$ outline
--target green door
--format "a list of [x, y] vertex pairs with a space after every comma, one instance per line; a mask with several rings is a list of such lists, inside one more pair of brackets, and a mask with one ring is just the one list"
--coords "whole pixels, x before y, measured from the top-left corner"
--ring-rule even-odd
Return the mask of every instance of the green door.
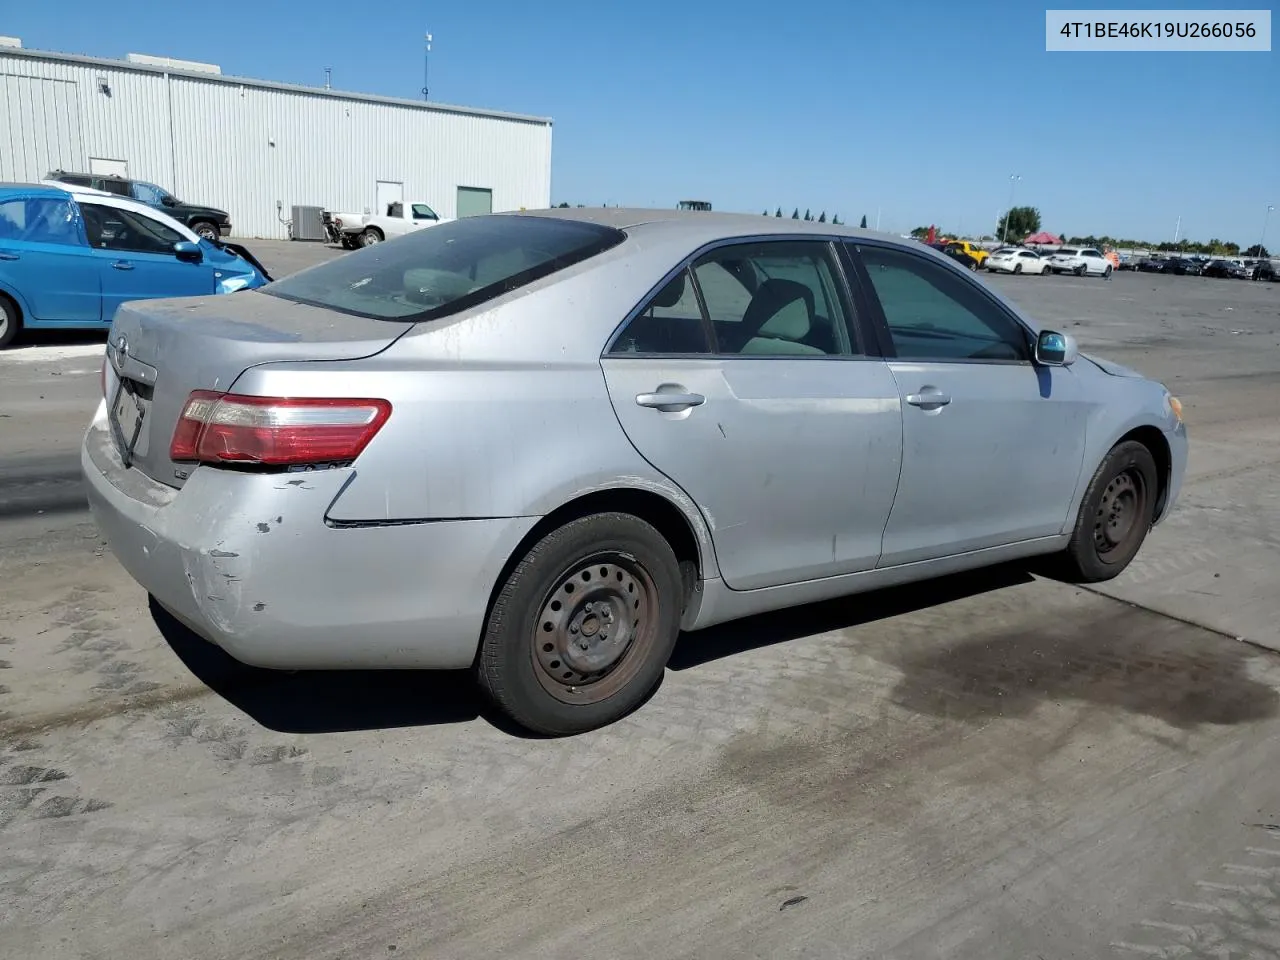
[[456, 206], [458, 218], [488, 214], [492, 212], [492, 189], [459, 186], [457, 190], [457, 202]]

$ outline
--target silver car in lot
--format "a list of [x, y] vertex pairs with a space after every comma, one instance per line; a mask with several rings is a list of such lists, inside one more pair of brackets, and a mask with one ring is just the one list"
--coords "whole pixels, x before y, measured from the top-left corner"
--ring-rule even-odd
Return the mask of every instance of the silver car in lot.
[[103, 401], [83, 441], [82, 462], [95, 518], [121, 563], [164, 609], [239, 660], [272, 669], [467, 668], [496, 706], [531, 731], [564, 735], [607, 724], [636, 706], [658, 682], [679, 633], [766, 611], [1035, 555], [1053, 555], [1066, 576], [1093, 582], [1117, 575], [1176, 501], [1188, 454], [1180, 404], [1161, 384], [1079, 351], [1071, 335], [1040, 328], [1002, 296], [934, 250], [884, 235], [822, 224], [705, 213], [576, 209], [472, 217], [378, 245], [237, 296], [128, 303], [117, 312], [107, 346]]

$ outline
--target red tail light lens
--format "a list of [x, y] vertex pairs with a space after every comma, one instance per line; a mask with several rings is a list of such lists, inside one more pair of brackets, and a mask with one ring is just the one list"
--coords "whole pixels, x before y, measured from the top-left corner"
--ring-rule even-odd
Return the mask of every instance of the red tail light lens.
[[391, 403], [381, 399], [317, 398], [276, 398], [194, 391], [189, 397], [176, 426], [169, 451], [173, 461], [194, 461], [213, 464], [257, 464], [273, 466], [308, 465], [354, 461], [390, 417]]

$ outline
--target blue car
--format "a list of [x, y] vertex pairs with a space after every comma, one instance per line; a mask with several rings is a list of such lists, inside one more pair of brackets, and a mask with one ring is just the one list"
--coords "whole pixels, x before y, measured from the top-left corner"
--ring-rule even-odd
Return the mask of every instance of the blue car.
[[242, 245], [201, 238], [179, 222], [137, 201], [85, 188], [34, 184], [0, 184], [0, 349], [10, 344], [21, 329], [107, 329], [122, 301], [230, 293], [262, 286], [272, 280], [263, 267]]

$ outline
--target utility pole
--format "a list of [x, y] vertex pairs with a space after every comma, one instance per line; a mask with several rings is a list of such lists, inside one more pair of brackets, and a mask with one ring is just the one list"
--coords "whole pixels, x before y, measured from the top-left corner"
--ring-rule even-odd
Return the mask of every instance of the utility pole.
[[422, 93], [425, 101], [429, 101], [429, 57], [431, 50], [432, 34], [428, 32], [424, 36], [424, 42], [425, 46], [424, 53], [424, 85], [422, 89]]
[[1004, 219], [1004, 223], [1002, 231], [1001, 244], [1004, 245], [1007, 239], [1007, 235], [1009, 223], [1009, 215], [1013, 209], [1014, 195], [1016, 187], [1016, 183], [1021, 179], [1021, 175], [1011, 174], [1009, 179], [1011, 184], [1009, 206]]
[[1175, 247], [1178, 243], [1180, 235], [1180, 225], [1181, 219], [1180, 214], [1177, 219], [1175, 230], [1175, 235], [1173, 243]]
[[1274, 206], [1268, 202], [1265, 207], [1263, 227], [1259, 243], [1258, 259], [1264, 258], [1263, 250], [1265, 243], [1265, 238], [1270, 212], [1274, 211]]

